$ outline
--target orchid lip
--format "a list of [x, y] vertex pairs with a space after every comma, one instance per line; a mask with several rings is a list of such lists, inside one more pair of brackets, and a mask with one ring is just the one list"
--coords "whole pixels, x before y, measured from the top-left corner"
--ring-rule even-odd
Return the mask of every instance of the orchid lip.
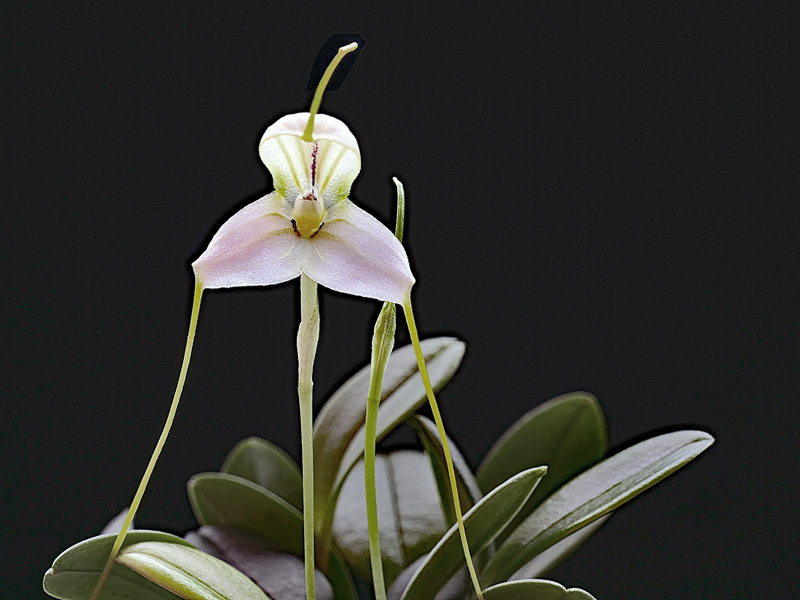
[[316, 236], [322, 226], [325, 215], [324, 206], [317, 199], [313, 192], [302, 196], [298, 196], [293, 206], [292, 217], [291, 221], [295, 234], [299, 237], [305, 237], [310, 239]]

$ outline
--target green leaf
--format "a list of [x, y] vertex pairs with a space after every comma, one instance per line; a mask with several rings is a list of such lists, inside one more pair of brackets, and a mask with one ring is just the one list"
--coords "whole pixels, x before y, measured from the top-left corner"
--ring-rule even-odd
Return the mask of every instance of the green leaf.
[[303, 555], [302, 518], [299, 511], [275, 493], [241, 477], [220, 473], [202, 473], [191, 478], [187, 485], [190, 503], [198, 522], [202, 525], [226, 526], [249, 532], [272, 541], [293, 554]]
[[583, 527], [548, 548], [536, 556], [529, 562], [516, 571], [513, 575], [513, 579], [537, 579], [543, 577], [574, 553], [611, 518], [613, 512]]
[[[507, 524], [524, 504], [546, 472], [546, 467], [538, 467], [518, 474], [496, 488], [474, 506], [464, 517], [464, 523], [472, 554], [477, 554], [490, 543]], [[464, 564], [463, 552], [457, 527], [453, 526], [438, 543], [420, 569], [416, 572], [403, 596], [403, 600], [433, 600], [437, 593]]]
[[[63, 600], [85, 600], [89, 598], [105, 565], [117, 534], [107, 534], [98, 536], [79, 542], [59, 555], [45, 575], [43, 583], [44, 591], [53, 597]], [[127, 568], [114, 564], [98, 600], [175, 600], [175, 596]], [[192, 547], [189, 543], [176, 536], [156, 531], [138, 530], [129, 532], [123, 544], [123, 548], [132, 544], [147, 541], [162, 541]]]
[[[446, 519], [449, 527], [456, 523], [456, 514], [451, 492], [449, 476], [441, 440], [436, 424], [425, 416], [415, 414], [405, 423], [416, 430], [423, 446], [431, 461]], [[447, 436], [454, 468], [462, 513], [468, 512], [483, 496], [473, 473], [454, 442]], [[439, 590], [438, 598], [462, 597], [472, 586], [466, 567], [465, 566]], [[484, 550], [478, 553], [473, 553], [472, 559], [477, 572], [482, 569], [494, 553], [494, 545], [490, 543]], [[419, 560], [416, 569], [414, 564], [407, 568], [405, 573], [406, 585], [423, 562]], [[405, 585], [400, 591], [405, 590]]]
[[246, 576], [228, 564], [199, 550], [178, 544], [161, 542], [144, 542], [127, 546], [115, 561], [127, 567], [167, 590], [186, 600], [271, 600], [259, 587]]
[[574, 392], [554, 398], [537, 407], [516, 421], [493, 446], [478, 469], [477, 477], [480, 487], [485, 493], [518, 472], [539, 465], [547, 465], [548, 473], [527, 503], [497, 540], [501, 542], [550, 494], [576, 475], [603, 458], [607, 450], [608, 440], [606, 420], [602, 409], [595, 396], [586, 392]]
[[[470, 597], [469, 593], [473, 588], [466, 567], [462, 567], [437, 593], [436, 600], [466, 599]], [[424, 563], [427, 558], [427, 554], [415, 561], [398, 576], [387, 591], [387, 600], [401, 600], [402, 595], [416, 572]]]
[[264, 439], [257, 437], [250, 437], [241, 441], [235, 446], [227, 457], [222, 467], [222, 472], [241, 477], [259, 485], [276, 494], [297, 508], [302, 509], [302, 478], [300, 469], [296, 462], [283, 450], [274, 444]]
[[[439, 492], [440, 498], [448, 526], [453, 525], [456, 521], [449, 478], [442, 443], [436, 426], [429, 418], [419, 415], [414, 415], [407, 422], [417, 433], [424, 448], [430, 459]], [[448, 442], [456, 476], [460, 504], [463, 512], [467, 511], [483, 496], [474, 475], [457, 447], [448, 436]]]
[[[431, 550], [448, 528], [442, 510], [441, 501], [429, 458], [421, 451], [401, 450], [387, 454], [376, 455], [376, 485], [378, 497], [378, 516], [382, 558], [385, 580], [389, 586], [406, 566]], [[345, 560], [355, 574], [367, 581], [371, 580], [371, 574], [365, 493], [364, 464], [362, 460], [352, 469], [341, 490], [341, 500], [337, 506], [333, 526], [334, 538]]]
[[[273, 542], [283, 549], [298, 556], [303, 556], [303, 521], [301, 512], [274, 493], [248, 480], [232, 475], [220, 473], [202, 473], [191, 478], [187, 485], [191, 506], [200, 525], [230, 527], [262, 537]], [[340, 555], [332, 549], [330, 567], [326, 573], [333, 587], [337, 600], [357, 600], [354, 585]]]
[[483, 590], [484, 600], [597, 600], [586, 591], [576, 588], [567, 589], [555, 582], [544, 580], [521, 580], [502, 583]]
[[[347, 381], [325, 404], [316, 418], [314, 426], [314, 473], [317, 523], [330, 519], [334, 504], [328, 505], [328, 498], [336, 499], [336, 488], [342, 484], [348, 472], [363, 454], [365, 433], [364, 428], [366, 401], [371, 368], [367, 365]], [[381, 403], [377, 419], [377, 441], [381, 439], [401, 423], [427, 400], [412, 346], [408, 345], [391, 353], [384, 376]], [[465, 343], [450, 336], [423, 340], [421, 345], [433, 387], [437, 391], [450, 380], [460, 364], [465, 351]]]
[[697, 431], [680, 431], [655, 437], [635, 445], [607, 459], [586, 471], [565, 485], [546, 500], [505, 540], [480, 576], [483, 585], [487, 586], [503, 581], [534, 557], [571, 533], [605, 515], [650, 487], [690, 461], [713, 443], [713, 438], [706, 433]]
[[[302, 558], [275, 550], [272, 544], [262, 538], [227, 527], [204, 526], [191, 533], [191, 541], [201, 550], [224, 561], [251, 579], [271, 598], [278, 600], [306, 600], [304, 563]], [[320, 571], [316, 569], [316, 600], [333, 600], [333, 590], [327, 578]]]

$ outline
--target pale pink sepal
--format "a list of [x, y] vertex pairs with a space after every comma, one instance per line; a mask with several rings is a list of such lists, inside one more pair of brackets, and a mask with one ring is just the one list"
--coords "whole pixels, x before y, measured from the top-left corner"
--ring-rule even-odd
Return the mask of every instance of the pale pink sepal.
[[206, 289], [277, 284], [298, 277], [303, 268], [301, 254], [293, 251], [300, 239], [296, 237], [290, 219], [286, 214], [287, 203], [276, 191], [244, 207], [224, 223], [212, 239], [207, 249], [192, 265], [197, 277]]
[[309, 260], [304, 270], [309, 277], [321, 285], [340, 292], [403, 304], [415, 281], [411, 272], [407, 256], [403, 246], [385, 225], [350, 201], [346, 200], [336, 205], [328, 214], [325, 224], [316, 237], [306, 242], [316, 253], [316, 260]]
[[340, 292], [398, 303], [404, 302], [414, 282], [405, 251], [394, 235], [379, 221], [346, 199], [331, 208], [319, 233], [312, 239], [298, 238], [291, 224], [291, 206], [276, 191], [245, 207], [225, 223], [211, 241], [208, 248], [193, 264], [196, 275], [206, 289], [230, 287], [270, 285], [289, 280], [304, 272], [317, 283]]

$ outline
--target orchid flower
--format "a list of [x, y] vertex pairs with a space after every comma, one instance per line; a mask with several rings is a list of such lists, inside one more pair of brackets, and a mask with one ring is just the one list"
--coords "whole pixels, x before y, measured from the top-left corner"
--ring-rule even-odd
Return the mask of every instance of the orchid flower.
[[[346, 125], [337, 119], [317, 112], [325, 89], [341, 58], [358, 47], [355, 43], [340, 48], [319, 83], [309, 112], [286, 115], [267, 128], [259, 144], [260, 157], [272, 175], [275, 191], [241, 209], [219, 228], [205, 251], [192, 265], [195, 275], [195, 290], [184, 358], [167, 420], [108, 560], [90, 600], [96, 600], [121, 547], [174, 420], [189, 365], [203, 291], [207, 289], [278, 284], [299, 277], [301, 294], [301, 321], [297, 338], [298, 360], [298, 392], [300, 409], [303, 485], [304, 552], [308, 600], [315, 600], [312, 417], [313, 365], [319, 333], [317, 283], [336, 291], [379, 300], [403, 307], [422, 378], [446, 454], [452, 494], [466, 560], [478, 598], [482, 598], [466, 538], [447, 439], [425, 365], [411, 308], [410, 293], [415, 280], [399, 237], [349, 199], [351, 185], [360, 171], [361, 159], [357, 141]], [[388, 352], [382, 353], [375, 382], [371, 383], [368, 419], [373, 431], [367, 442], [366, 456], [374, 461], [374, 421]], [[377, 534], [377, 510], [373, 507], [370, 529], [376, 597], [385, 598]], [[371, 501], [374, 505], [374, 464]], [[397, 180], [399, 197], [402, 189]]]
[[260, 143], [260, 155], [273, 177], [275, 191], [240, 210], [223, 225], [211, 241], [208, 248], [192, 265], [197, 279], [206, 289], [213, 288], [277, 284], [304, 275], [315, 282], [335, 291], [397, 303], [404, 303], [414, 282], [405, 251], [393, 233], [376, 219], [353, 203], [348, 197], [351, 186], [360, 169], [360, 155], [356, 139], [344, 123], [327, 115], [316, 115], [311, 141], [305, 141], [302, 136], [311, 114], [299, 113], [284, 116], [268, 128]]

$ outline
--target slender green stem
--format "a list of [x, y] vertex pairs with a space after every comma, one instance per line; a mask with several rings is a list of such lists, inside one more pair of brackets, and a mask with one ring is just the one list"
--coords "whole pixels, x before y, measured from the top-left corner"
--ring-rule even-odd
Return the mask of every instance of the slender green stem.
[[313, 367], [319, 335], [319, 315], [316, 283], [304, 274], [300, 275], [300, 295], [301, 319], [297, 339], [298, 365], [298, 394], [300, 414], [302, 457], [304, 545], [304, 554], [307, 600], [315, 600], [314, 512], [313, 457]]
[[[384, 302], [375, 325], [372, 343], [370, 382], [368, 391], [365, 424], [365, 485], [371, 569], [376, 600], [387, 600], [380, 545], [377, 499], [376, 476], [375, 472], [377, 421], [379, 406], [381, 399], [383, 378], [394, 345], [396, 329], [396, 307], [394, 303]], [[397, 178], [393, 178], [397, 191], [397, 211], [395, 236], [402, 243], [405, 214], [405, 197], [403, 185]]]
[[446, 462], [450, 483], [452, 497], [459, 531], [467, 567], [478, 599], [483, 600], [483, 596], [472, 559], [465, 531], [458, 492], [456, 477], [448, 442], [441, 416], [425, 365], [424, 356], [421, 348], [412, 310], [410, 295], [403, 305], [404, 312], [420, 372], [433, 415], [441, 440]]
[[337, 53], [329, 64], [316, 88], [311, 107], [309, 111], [310, 115], [305, 129], [301, 139], [307, 142], [313, 141], [313, 131], [315, 118], [321, 104], [322, 97], [333, 74], [338, 65], [344, 56], [357, 49], [358, 45], [355, 41], [338, 49]]
[[394, 345], [396, 326], [396, 308], [394, 303], [385, 302], [376, 321], [372, 345], [371, 372], [367, 401], [365, 425], [365, 484], [371, 569], [376, 600], [386, 600], [386, 590], [381, 555], [378, 516], [376, 478], [375, 471], [377, 418], [385, 370]]
[[197, 280], [195, 285], [193, 302], [187, 339], [183, 360], [176, 388], [165, 424], [140, 482], [122, 526], [117, 536], [103, 570], [89, 600], [97, 600], [117, 556], [123, 544], [128, 531], [142, 499], [157, 461], [164, 446], [173, 423], [181, 397], [190, 361], [199, 313], [203, 289], [201, 281]]

